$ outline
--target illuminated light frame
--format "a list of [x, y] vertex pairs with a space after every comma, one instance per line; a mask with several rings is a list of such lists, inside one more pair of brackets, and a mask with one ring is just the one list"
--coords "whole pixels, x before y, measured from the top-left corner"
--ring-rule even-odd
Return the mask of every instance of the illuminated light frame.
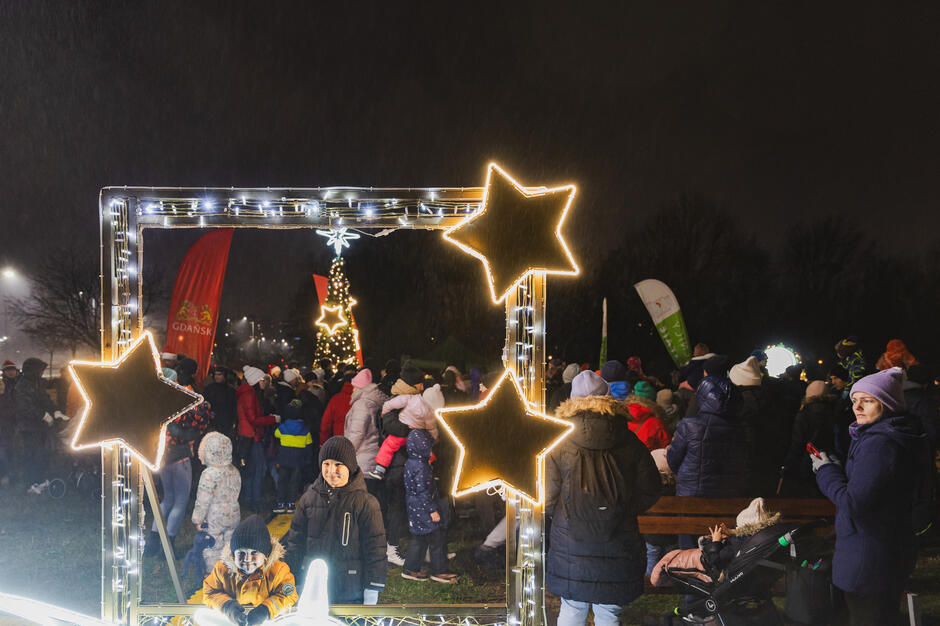
[[[488, 391], [483, 401], [475, 405], [442, 408], [435, 410], [439, 422], [446, 430], [460, 450], [451, 493], [456, 498], [488, 489], [500, 485], [536, 506], [540, 506], [544, 500], [544, 457], [569, 436], [575, 427], [572, 422], [553, 417], [533, 410], [531, 404], [526, 399], [514, 373], [509, 368], [504, 368], [503, 373], [494, 385]], [[538, 492], [536, 500], [525, 492], [499, 478], [459, 491], [458, 486], [466, 454], [466, 448], [447, 423], [445, 415], [451, 412], [465, 412], [485, 406], [508, 377], [527, 415], [553, 422], [566, 427], [566, 431], [555, 439], [551, 444], [536, 455]]]
[[[334, 335], [338, 329], [348, 325], [348, 322], [343, 315], [341, 305], [333, 307], [321, 305], [321, 316], [316, 320], [315, 324], [321, 327], [326, 331], [328, 336]], [[323, 321], [325, 316], [325, 311], [335, 311], [336, 311], [342, 321], [343, 322], [331, 326]]]
[[[137, 339], [130, 343], [127, 349], [117, 361], [107, 362], [83, 361], [71, 361], [68, 366], [69, 373], [85, 404], [70, 444], [72, 450], [82, 450], [98, 447], [109, 447], [118, 443], [153, 472], [159, 472], [166, 444], [166, 431], [168, 424], [204, 401], [201, 395], [171, 381], [163, 375], [160, 365], [160, 354], [157, 350], [151, 331], [144, 331]], [[135, 449], [122, 439], [118, 438], [81, 445], [76, 445], [92, 406], [92, 402], [74, 369], [74, 365], [116, 369], [126, 360], [143, 341], [147, 341], [154, 361], [155, 373], [160, 382], [177, 389], [193, 397], [194, 401], [175, 414], [165, 419], [161, 426], [157, 454], [153, 465], [140, 451]]]
[[[529, 274], [535, 272], [555, 275], [576, 276], [580, 275], [580, 268], [566, 243], [562, 234], [563, 224], [576, 194], [577, 188], [573, 183], [552, 188], [539, 187], [529, 188], [522, 186], [495, 162], [490, 162], [487, 167], [486, 181], [480, 210], [470, 215], [455, 226], [444, 231], [442, 235], [444, 240], [455, 245], [465, 252], [477, 258], [483, 263], [493, 304], [501, 304], [517, 285]], [[569, 193], [555, 230], [555, 234], [574, 270], [556, 270], [541, 268], [529, 268], [522, 272], [500, 296], [496, 292], [496, 288], [489, 262], [485, 255], [460, 241], [453, 239], [450, 235], [486, 212], [488, 195], [492, 176], [494, 170], [509, 181], [520, 194], [528, 198], [540, 196], [562, 191], [567, 189]]]

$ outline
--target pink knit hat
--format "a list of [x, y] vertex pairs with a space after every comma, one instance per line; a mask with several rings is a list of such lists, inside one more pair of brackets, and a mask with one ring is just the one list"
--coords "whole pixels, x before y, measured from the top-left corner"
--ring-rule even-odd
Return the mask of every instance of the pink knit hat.
[[363, 388], [367, 386], [372, 383], [372, 376], [371, 371], [367, 368], [363, 368], [365, 369], [360, 370], [352, 380], [351, 383], [355, 388]]

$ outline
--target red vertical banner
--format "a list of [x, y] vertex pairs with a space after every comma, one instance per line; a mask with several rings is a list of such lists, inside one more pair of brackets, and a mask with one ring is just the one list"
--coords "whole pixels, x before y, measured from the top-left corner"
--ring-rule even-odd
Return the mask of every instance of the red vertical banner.
[[198, 365], [196, 380], [201, 382], [207, 376], [218, 318], [220, 300], [231, 242], [234, 229], [220, 229], [209, 232], [196, 241], [187, 253], [179, 269], [170, 304], [167, 327], [165, 351], [185, 354], [195, 360]]
[[[313, 274], [314, 281], [319, 303], [322, 306], [328, 295], [328, 277], [320, 275]], [[361, 368], [363, 361], [361, 346], [358, 339], [358, 331], [354, 317], [350, 309], [350, 315], [354, 318], [350, 320], [356, 337], [357, 353], [357, 360]]]

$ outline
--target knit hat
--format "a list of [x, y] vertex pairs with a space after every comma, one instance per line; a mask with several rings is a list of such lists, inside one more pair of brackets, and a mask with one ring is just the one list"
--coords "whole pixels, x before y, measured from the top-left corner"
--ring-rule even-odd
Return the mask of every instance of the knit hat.
[[366, 368], [360, 370], [352, 380], [351, 383], [355, 388], [360, 389], [365, 387], [372, 383], [373, 379], [371, 370]]
[[431, 407], [432, 410], [436, 410], [444, 407], [445, 401], [443, 394], [441, 390], [440, 384], [436, 384], [423, 391], [422, 398], [427, 405]]
[[841, 358], [845, 358], [854, 352], [857, 347], [857, 338], [854, 336], [850, 336], [841, 340], [835, 346], [835, 351]]
[[343, 436], [333, 436], [324, 443], [320, 448], [319, 459], [320, 464], [327, 460], [333, 460], [343, 464], [347, 467], [351, 476], [358, 468], [354, 446], [350, 440]]
[[766, 352], [757, 348], [756, 350], [752, 351], [749, 356], [755, 357], [757, 361], [768, 361], [768, 356]]
[[903, 370], [898, 367], [893, 367], [862, 378], [853, 385], [851, 391], [852, 397], [861, 392], [871, 395], [884, 405], [886, 411], [890, 413], [896, 413], [904, 409], [906, 405], [902, 389], [903, 381]]
[[636, 383], [633, 387], [633, 394], [637, 396], [645, 398], [649, 400], [656, 400], [657, 396], [657, 392], [649, 382], [641, 380]]
[[241, 522], [233, 532], [230, 541], [230, 547], [233, 552], [240, 549], [251, 549], [261, 553], [267, 556], [271, 553], [272, 545], [270, 533], [263, 519], [258, 515], [252, 515]]
[[626, 368], [622, 363], [616, 360], [607, 361], [602, 367], [600, 374], [603, 379], [607, 382], [623, 381], [626, 380]]
[[826, 383], [820, 380], [815, 380], [810, 382], [806, 389], [805, 397], [808, 398], [825, 395], [827, 390]]
[[244, 377], [247, 384], [253, 386], [259, 383], [264, 377], [264, 372], [258, 368], [247, 365], [243, 367]]
[[581, 371], [579, 365], [575, 363], [570, 363], [564, 370], [562, 376], [563, 383], [570, 384], [580, 371]]
[[751, 501], [749, 505], [736, 516], [736, 527], [762, 522], [768, 519], [772, 516], [765, 508], [766, 504], [762, 497], [757, 497]]
[[422, 371], [412, 364], [410, 360], [403, 365], [400, 374], [400, 378], [407, 384], [413, 387], [420, 383], [423, 383], [424, 379], [424, 375]]
[[669, 389], [663, 389], [656, 393], [656, 403], [665, 410], [667, 416], [672, 417], [677, 413], [678, 407], [675, 402], [673, 391]]
[[284, 382], [290, 384], [297, 380], [302, 379], [300, 372], [297, 369], [292, 368], [283, 370], [283, 377]]
[[761, 372], [757, 357], [753, 356], [749, 356], [744, 362], [734, 365], [729, 372], [729, 378], [733, 384], [740, 387], [751, 386], [759, 386], [761, 383]]
[[606, 381], [591, 370], [584, 370], [575, 377], [572, 382], [572, 387], [571, 398], [578, 398], [592, 396], [607, 396], [610, 389]]
[[302, 413], [303, 405], [302, 401], [298, 399], [294, 399], [289, 402], [284, 409], [283, 420], [297, 420], [302, 419]]

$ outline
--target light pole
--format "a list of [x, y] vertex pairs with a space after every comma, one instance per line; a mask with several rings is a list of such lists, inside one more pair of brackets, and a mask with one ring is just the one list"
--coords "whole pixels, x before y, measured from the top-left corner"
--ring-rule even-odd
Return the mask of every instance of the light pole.
[[[5, 339], [8, 335], [9, 304], [7, 291], [5, 288], [3, 297], [4, 313], [3, 335]], [[18, 275], [15, 269], [9, 266], [4, 268], [0, 272], [4, 283], [8, 284], [16, 279]]]

